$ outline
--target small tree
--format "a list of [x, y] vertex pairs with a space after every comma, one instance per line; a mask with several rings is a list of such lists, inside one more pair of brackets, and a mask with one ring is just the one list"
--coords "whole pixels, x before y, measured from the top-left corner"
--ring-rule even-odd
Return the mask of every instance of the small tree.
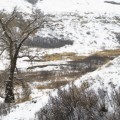
[[7, 103], [11, 103], [15, 101], [13, 90], [13, 84], [14, 74], [18, 57], [20, 51], [22, 47], [24, 42], [29, 38], [33, 36], [37, 31], [38, 30], [44, 26], [45, 22], [46, 22], [45, 17], [39, 10], [35, 10], [32, 14], [27, 17], [25, 17], [25, 14], [19, 13], [15, 7], [13, 11], [11, 14], [4, 15], [6, 14], [1, 14], [0, 17], [0, 31], [1, 35], [0, 38], [1, 50], [1, 54], [5, 51], [7, 51], [9, 59], [10, 59], [9, 77], [8, 80], [5, 81], [5, 102]]

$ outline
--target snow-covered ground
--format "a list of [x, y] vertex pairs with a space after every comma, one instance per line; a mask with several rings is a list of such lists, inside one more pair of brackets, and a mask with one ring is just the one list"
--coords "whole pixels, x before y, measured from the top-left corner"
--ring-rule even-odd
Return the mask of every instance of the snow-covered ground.
[[[69, 40], [73, 41], [73, 45], [65, 45], [64, 47], [52, 49], [39, 49], [37, 53], [41, 56], [45, 53], [49, 54], [56, 53], [70, 52], [74, 52], [80, 55], [86, 55], [95, 53], [97, 51], [108, 49], [116, 49], [120, 48], [120, 44], [116, 38], [116, 34], [119, 34], [120, 26], [119, 18], [120, 14], [120, 9], [119, 5], [114, 5], [106, 3], [104, 3], [104, 0], [52, 0], [48, 0], [38, 1], [37, 5], [32, 6], [31, 4], [24, 0], [18, 0], [20, 1], [12, 0], [0, 0], [0, 10], [5, 10], [9, 12], [13, 9], [14, 6], [18, 6], [19, 10], [30, 13], [29, 12], [32, 7], [34, 8], [38, 8], [45, 12], [47, 14], [52, 14], [51, 19], [54, 21], [50, 23], [52, 27], [47, 27], [38, 32], [37, 35], [41, 36], [42, 37], [55, 37], [60, 39]], [[2, 70], [6, 68], [8, 61], [6, 63], [5, 59], [6, 55], [0, 61], [0, 69]], [[26, 66], [24, 65], [29, 66], [29, 64], [21, 59], [22, 60], [18, 60], [18, 66], [24, 67]], [[34, 48], [32, 54], [36, 54]], [[119, 0], [115, 0], [113, 1], [120, 2]], [[38, 65], [41, 63], [37, 63]], [[35, 64], [32, 65], [36, 65], [36, 62]], [[20, 64], [22, 63], [23, 65]]]
[[13, 108], [10, 113], [6, 116], [5, 117], [3, 116], [2, 120], [34, 120], [35, 118], [35, 113], [40, 110], [41, 106], [42, 107], [47, 103], [49, 95], [48, 97], [48, 94], [45, 92], [46, 93], [42, 92], [37, 93], [39, 94], [39, 97], [34, 99], [34, 100], [27, 102], [26, 102], [16, 105], [16, 108]]
[[110, 49], [119, 48], [120, 46], [117, 39], [116, 38], [115, 33], [119, 33], [120, 25], [118, 21], [116, 20], [115, 16], [119, 16], [120, 15], [110, 13], [106, 14], [90, 13], [88, 10], [88, 13], [79, 13], [81, 12], [70, 13], [58, 14], [53, 18], [52, 19], [54, 20], [53, 27], [51, 28], [45, 28], [45, 31], [43, 28], [43, 31], [36, 33], [42, 36], [54, 36], [58, 38], [68, 40], [68, 39], [73, 41], [74, 42], [73, 45], [67, 45], [63, 47], [55, 49], [44, 50], [46, 51], [46, 52], [51, 54], [52, 53], [69, 52], [73, 52], [83, 55], [91, 54], [99, 50]]
[[[13, 11], [13, 7], [18, 6], [19, 10], [23, 12], [30, 13], [32, 7], [41, 9], [45, 14], [49, 14], [56, 15], [50, 18], [54, 20], [52, 28], [44, 28], [36, 34], [45, 37], [49, 37], [53, 36], [61, 39], [70, 40], [74, 41], [73, 45], [67, 45], [63, 47], [54, 49], [39, 49], [36, 54], [36, 48], [33, 49], [32, 55], [42, 55], [45, 53], [49, 54], [56, 53], [70, 52], [74, 52], [80, 55], [89, 55], [97, 51], [108, 49], [113, 49], [120, 48], [120, 45], [116, 38], [115, 33], [119, 33], [120, 27], [120, 21], [115, 18], [120, 16], [120, 5], [115, 5], [104, 3], [104, 0], [46, 0], [40, 1], [35, 5], [32, 6], [31, 4], [24, 0], [0, 0], [0, 10], [3, 10], [9, 12]], [[99, 88], [103, 88], [109, 92], [111, 92], [111, 87], [115, 86], [116, 90], [120, 85], [120, 56], [93, 72], [88, 73], [75, 81], [75, 84], [79, 86], [84, 82], [87, 82], [90, 86], [96, 90]], [[35, 117], [35, 113], [42, 107], [47, 103], [49, 97], [48, 92], [49, 91], [53, 94], [56, 94], [56, 91], [51, 90], [46, 90], [40, 91], [35, 88], [34, 85], [30, 85], [32, 89], [32, 95], [31, 93], [32, 98], [36, 98], [32, 101], [34, 102], [30, 101], [24, 103], [18, 104], [16, 110], [14, 107], [8, 115], [0, 119], [5, 120], [33, 120]], [[18, 68], [27, 69], [32, 64], [25, 61], [23, 61], [27, 58], [23, 58], [18, 60]], [[4, 70], [9, 65], [6, 59], [5, 61], [6, 55], [4, 52], [3, 58], [0, 59], [0, 70]], [[65, 61], [51, 61], [49, 62], [34, 62], [33, 65], [39, 65], [56, 64], [65, 63]], [[47, 67], [43, 69], [35, 69], [38, 70], [51, 70], [55, 69], [54, 67]], [[120, 0], [115, 0], [113, 1], [120, 2]], [[1, 97], [0, 101], [2, 101]]]
[[[86, 12], [91, 11], [100, 12], [100, 13], [102, 12], [119, 13], [120, 9], [119, 4], [118, 6], [104, 3], [105, 0], [41, 0], [43, 1], [38, 0], [38, 3], [37, 4], [32, 6], [32, 5], [25, 0], [18, 0], [20, 1], [12, 0], [0, 0], [0, 10], [4, 10], [3, 9], [8, 11], [12, 11], [13, 7], [18, 6], [18, 8], [25, 12], [28, 12], [29, 13], [31, 8], [34, 7], [35, 9], [35, 7], [39, 8], [46, 13], [51, 13], [55, 12], [53, 13], [68, 12], [73, 12], [77, 11], [84, 12], [82, 11]], [[120, 0], [113, 0], [116, 2], [120, 2]]]
[[[94, 89], [94, 90], [98, 90], [99, 88], [103, 88], [105, 90], [109, 93], [111, 93], [112, 87], [116, 87], [114, 88], [117, 89], [120, 87], [120, 56], [111, 61], [95, 71], [82, 76], [79, 80], [78, 78], [75, 82], [74, 81], [75, 85], [79, 86], [83, 83], [88, 83], [90, 87]], [[35, 97], [37, 97], [32, 101], [36, 101], [36, 103], [30, 101], [17, 105], [18, 107], [15, 109], [10, 110], [12, 111], [11, 113], [4, 117], [3, 116], [3, 120], [21, 120], [19, 119], [26, 120], [33, 120], [34, 117], [35, 119], [35, 114], [40, 108], [46, 104], [49, 98], [48, 90], [47, 92], [43, 90], [42, 92], [39, 91], [35, 89], [33, 89], [32, 93], [36, 93], [32, 95]], [[53, 91], [52, 89], [51, 94], [56, 96], [57, 90]], [[64, 86], [66, 87], [61, 87], [67, 89], [68, 85]], [[31, 86], [34, 87], [34, 86], [35, 85]], [[34, 83], [37, 84], [39, 83]]]
[[[120, 9], [120, 7], [119, 6], [115, 6], [115, 8], [113, 5], [107, 4], [104, 3], [105, 0], [60, 0], [62, 1], [58, 0], [50, 0], [52, 1], [47, 0], [43, 0], [43, 3], [41, 4], [37, 3], [39, 4], [35, 5], [39, 8], [41, 8], [43, 11], [51, 13], [56, 12], [54, 13], [63, 12], [77, 11], [84, 12], [82, 11], [86, 12], [90, 11], [93, 12], [91, 11], [95, 12], [94, 11], [102, 13], [100, 12], [111, 12], [109, 13], [114, 12], [112, 13], [116, 12], [119, 13]], [[115, 0], [113, 1], [120, 2], [119, 0]]]
[[[35, 120], [35, 113], [41, 109], [39, 108], [41, 108], [45, 105], [46, 105], [49, 99], [49, 94], [53, 93], [51, 94], [55, 95], [57, 94], [57, 90], [47, 89], [43, 90], [39, 89], [36, 88], [37, 85], [45, 85], [49, 83], [47, 82], [34, 82], [30, 84], [29, 85], [31, 89], [31, 93], [30, 96], [31, 100], [29, 101], [27, 101], [23, 103], [21, 103], [14, 105], [10, 111], [10, 113], [6, 116], [2, 116], [0, 119], [1, 120]], [[17, 87], [15, 89], [15, 93], [19, 92], [19, 93], [21, 92], [22, 94], [22, 89], [21, 89]], [[1, 102], [3, 102], [3, 99], [0, 99]]]
[[111, 89], [113, 88], [118, 89], [120, 86], [120, 56], [111, 61], [99, 68], [95, 71], [87, 74], [82, 77], [79, 79], [75, 81], [75, 85], [79, 86], [82, 84], [80, 83], [87, 82], [94, 90], [98, 90], [98, 88], [104, 88], [102, 89], [109, 91], [107, 92], [112, 92]]

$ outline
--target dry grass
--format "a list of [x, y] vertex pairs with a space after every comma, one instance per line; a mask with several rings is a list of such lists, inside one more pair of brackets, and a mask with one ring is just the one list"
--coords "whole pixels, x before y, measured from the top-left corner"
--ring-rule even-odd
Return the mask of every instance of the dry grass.
[[32, 100], [32, 98], [30, 97], [28, 98], [22, 98], [16, 99], [15, 103], [17, 104], [21, 103]]
[[52, 89], [59, 88], [59, 87], [67, 84], [68, 83], [70, 82], [68, 81], [53, 81], [53, 82], [46, 85], [39, 85], [38, 84], [37, 89]]
[[85, 56], [77, 56], [76, 53], [72, 52], [63, 52], [65, 53], [61, 53], [49, 54], [51, 55], [48, 54], [44, 55], [43, 58], [45, 61], [49, 61], [62, 60], [68, 59], [75, 60], [79, 60], [85, 58]]
[[69, 57], [69, 58], [74, 61], [78, 61], [82, 60], [86, 58], [86, 56], [73, 56]]
[[94, 54], [104, 57], [116, 57], [120, 55], [120, 49], [115, 49], [117, 50], [108, 50], [100, 51]]
[[15, 93], [16, 99], [16, 103], [22, 103], [26, 101], [30, 101], [32, 99], [30, 95], [31, 94], [31, 90], [29, 86], [28, 86], [24, 88], [20, 88], [22, 89], [22, 93], [18, 92]]
[[[51, 54], [47, 54], [43, 56], [43, 60], [48, 61], [63, 60], [70, 59], [74, 61], [76, 61], [83, 60], [87, 58], [86, 56], [78, 56], [76, 53], [72, 52], [65, 52], [63, 53], [59, 53]], [[117, 49], [113, 50], [106, 50], [97, 52], [94, 54], [92, 55], [95, 55], [103, 57], [107, 57], [111, 58], [116, 57], [120, 55], [120, 49]]]
[[49, 54], [51, 55], [48, 54], [44, 55], [43, 58], [45, 61], [50, 61], [61, 60], [69, 58], [71, 56], [75, 56], [75, 53], [71, 52], [64, 52], [66, 53], [61, 53]]
[[[74, 71], [70, 71], [64, 70], [56, 71], [52, 70], [54, 71], [45, 71], [31, 72], [22, 73], [21, 76], [22, 77], [24, 81], [28, 82], [32, 82], [37, 81], [37, 82], [48, 81], [50, 80], [57, 81], [55, 80], [60, 81], [66, 79], [71, 80], [69, 81], [74, 80], [81, 76], [81, 72], [77, 71], [79, 72]], [[19, 84], [22, 84], [19, 82], [18, 80]]]

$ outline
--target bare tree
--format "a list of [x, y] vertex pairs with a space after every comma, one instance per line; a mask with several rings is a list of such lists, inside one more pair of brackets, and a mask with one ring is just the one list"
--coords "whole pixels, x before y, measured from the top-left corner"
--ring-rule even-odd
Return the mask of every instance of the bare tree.
[[4, 15], [6, 14], [1, 14], [0, 17], [0, 31], [1, 35], [0, 38], [1, 50], [1, 54], [5, 51], [7, 51], [9, 59], [10, 59], [10, 63], [9, 76], [8, 80], [5, 81], [5, 102], [7, 103], [11, 103], [15, 101], [13, 89], [13, 84], [14, 74], [19, 53], [23, 45], [23, 44], [28, 38], [33, 37], [33, 35], [38, 31], [36, 30], [40, 30], [40, 28], [44, 27], [44, 25], [46, 21], [45, 16], [39, 10], [35, 10], [31, 15], [27, 15], [27, 17], [25, 17], [25, 14], [18, 12], [18, 11], [15, 7], [13, 11], [11, 14]]

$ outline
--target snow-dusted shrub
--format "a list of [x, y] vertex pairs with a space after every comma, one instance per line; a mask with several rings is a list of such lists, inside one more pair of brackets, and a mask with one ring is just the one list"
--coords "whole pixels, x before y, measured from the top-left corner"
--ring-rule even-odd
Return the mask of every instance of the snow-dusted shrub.
[[25, 0], [34, 5], [35, 4], [39, 1], [37, 0]]
[[22, 101], [20, 102], [26, 101], [30, 99], [31, 90], [29, 86], [25, 86], [27, 87], [23, 88]]
[[0, 73], [0, 86], [3, 86], [4, 84], [4, 80], [6, 80], [8, 76], [7, 74], [7, 70], [3, 71]]
[[73, 45], [73, 41], [71, 40], [67, 40], [55, 38], [51, 38], [47, 37], [44, 38], [42, 37], [37, 36], [35, 37], [31, 40], [27, 40], [24, 44], [24, 45], [32, 47], [48, 48], [58, 48], [62, 47], [66, 45]]
[[[98, 94], [96, 94], [93, 90], [85, 91], [83, 89], [77, 88], [74, 86], [75, 87], [70, 87], [69, 90], [58, 90], [58, 96], [54, 97], [50, 96], [50, 99], [48, 104], [41, 109], [40, 110], [40, 111], [36, 113], [36, 118], [38, 118], [38, 120], [119, 120], [120, 116], [120, 108], [119, 104], [120, 96], [119, 98], [120, 92], [120, 91], [116, 91], [114, 95], [113, 96], [114, 99], [110, 100], [110, 99], [108, 96], [107, 92], [101, 89], [98, 90]], [[113, 108], [113, 112], [109, 110], [109, 106]]]
[[0, 116], [6, 115], [10, 112], [10, 108], [8, 104], [4, 103], [0, 103]]
[[120, 45], [120, 33], [115, 33], [116, 37], [117, 40]]
[[[31, 89], [27, 83], [22, 81], [20, 82], [23, 82], [21, 87], [23, 88], [21, 88], [22, 90], [21, 94], [18, 90], [18, 92], [16, 92], [16, 99], [17, 97], [16, 102], [18, 103], [22, 103], [26, 101], [29, 101], [30, 99]], [[17, 89], [16, 88], [16, 90], [17, 90]]]

